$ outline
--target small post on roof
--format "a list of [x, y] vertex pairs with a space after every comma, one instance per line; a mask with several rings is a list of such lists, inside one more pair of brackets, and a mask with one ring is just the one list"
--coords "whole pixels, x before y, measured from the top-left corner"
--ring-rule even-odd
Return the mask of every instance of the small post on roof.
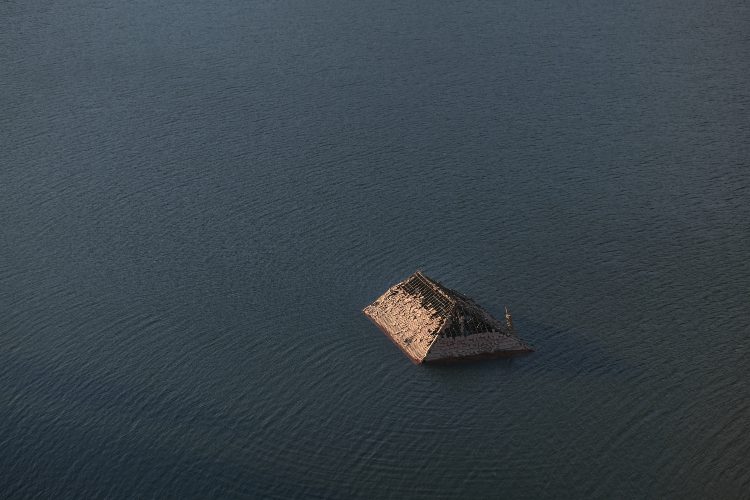
[[514, 331], [512, 316], [507, 307], [506, 305], [505, 307], [505, 317], [507, 326], [510, 332]]

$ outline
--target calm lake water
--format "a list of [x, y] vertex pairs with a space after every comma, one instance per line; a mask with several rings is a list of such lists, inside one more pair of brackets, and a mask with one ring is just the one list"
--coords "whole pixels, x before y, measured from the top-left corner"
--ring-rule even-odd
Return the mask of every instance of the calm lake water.
[[[4, 498], [443, 498], [750, 498], [750, 65], [750, 7], [746, 1], [343, 1], [8, 1], [0, 3], [0, 496]], [[538, 350], [527, 357], [439, 367], [413, 366], [360, 311], [383, 291], [418, 268], [475, 299], [498, 316], [508, 304], [520, 335]]]

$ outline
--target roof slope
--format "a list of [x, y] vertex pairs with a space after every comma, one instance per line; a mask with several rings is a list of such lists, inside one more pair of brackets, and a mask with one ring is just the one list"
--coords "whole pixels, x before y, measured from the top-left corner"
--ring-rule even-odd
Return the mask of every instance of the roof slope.
[[363, 311], [373, 322], [377, 324], [406, 355], [416, 363], [480, 356], [506, 355], [532, 350], [515, 335], [509, 315], [507, 324], [500, 322], [467, 297], [418, 272], [405, 280], [393, 286]]

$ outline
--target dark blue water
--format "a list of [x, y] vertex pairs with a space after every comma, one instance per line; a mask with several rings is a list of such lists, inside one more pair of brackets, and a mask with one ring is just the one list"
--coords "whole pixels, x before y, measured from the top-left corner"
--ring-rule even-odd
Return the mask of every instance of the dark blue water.
[[[0, 6], [0, 496], [54, 498], [320, 497], [405, 498], [750, 498], [750, 115], [750, 9], [744, 1], [332, 1], [10, 1]], [[523, 358], [444, 367], [414, 367], [360, 312], [362, 307], [417, 267], [498, 313], [509, 304], [520, 335], [538, 350]]]

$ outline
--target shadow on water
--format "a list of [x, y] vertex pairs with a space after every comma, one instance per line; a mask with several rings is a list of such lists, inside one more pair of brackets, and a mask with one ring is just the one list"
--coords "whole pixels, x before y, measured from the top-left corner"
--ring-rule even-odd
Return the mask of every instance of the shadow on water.
[[498, 372], [508, 375], [515, 373], [543, 372], [547, 375], [555, 373], [559, 376], [587, 375], [610, 376], [621, 374], [628, 374], [628, 378], [635, 376], [642, 370], [625, 356], [616, 352], [600, 338], [590, 333], [577, 329], [567, 329], [552, 325], [524, 322], [520, 329], [522, 338], [532, 346], [534, 352], [507, 357], [485, 358], [458, 360], [447, 363], [427, 364], [422, 366], [431, 373], [440, 376], [445, 373], [454, 376], [456, 371], [468, 373]]
[[617, 350], [619, 346], [607, 344], [606, 339], [599, 334], [595, 334], [576, 328], [562, 328], [558, 326], [527, 322], [523, 326], [522, 332], [526, 332], [527, 339], [536, 350], [522, 366], [522, 370], [543, 371], [547, 374], [556, 374], [560, 376], [582, 375], [586, 376], [617, 377], [624, 375], [628, 378], [640, 376], [641, 367], [622, 351]]

